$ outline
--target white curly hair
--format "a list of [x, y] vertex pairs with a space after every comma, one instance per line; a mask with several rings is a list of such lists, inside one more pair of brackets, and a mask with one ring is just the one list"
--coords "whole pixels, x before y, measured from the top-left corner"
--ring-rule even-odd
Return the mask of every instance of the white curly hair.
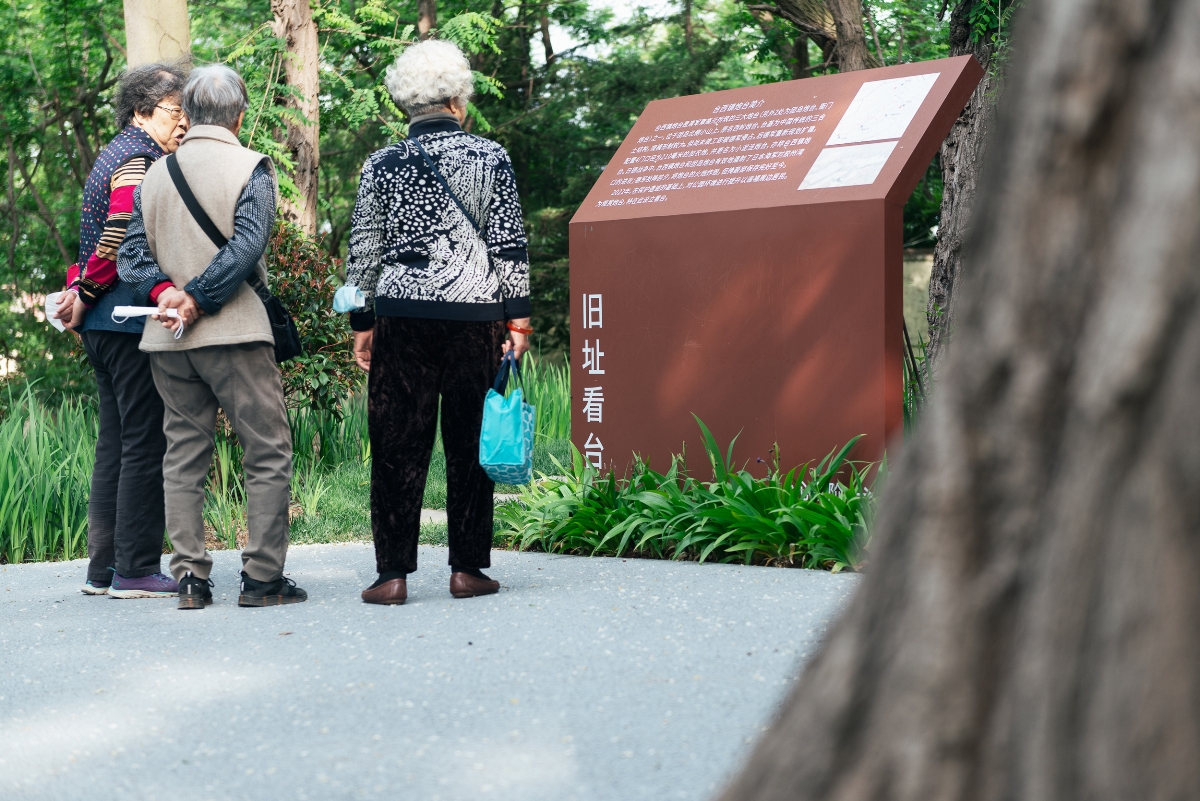
[[474, 86], [472, 71], [467, 60], [458, 46], [449, 41], [427, 40], [407, 48], [386, 71], [384, 83], [395, 103], [403, 108], [413, 117], [442, 110], [448, 100], [458, 107], [463, 107], [472, 95]]

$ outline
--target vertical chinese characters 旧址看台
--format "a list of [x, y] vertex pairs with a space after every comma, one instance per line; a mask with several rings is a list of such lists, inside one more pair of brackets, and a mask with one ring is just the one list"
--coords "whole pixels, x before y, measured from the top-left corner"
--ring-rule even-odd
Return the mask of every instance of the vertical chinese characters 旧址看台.
[[[604, 375], [605, 371], [601, 362], [604, 353], [601, 349], [599, 330], [603, 328], [603, 300], [601, 294], [585, 294], [582, 297], [583, 306], [582, 325], [585, 330], [598, 329], [594, 339], [585, 337], [582, 350], [581, 370], [588, 376]], [[586, 421], [589, 425], [589, 433], [584, 445], [584, 456], [595, 468], [600, 469], [603, 464], [603, 444], [592, 425], [603, 424], [603, 410], [604, 398], [602, 385], [583, 387], [583, 413]], [[589, 382], [602, 380], [589, 378]]]

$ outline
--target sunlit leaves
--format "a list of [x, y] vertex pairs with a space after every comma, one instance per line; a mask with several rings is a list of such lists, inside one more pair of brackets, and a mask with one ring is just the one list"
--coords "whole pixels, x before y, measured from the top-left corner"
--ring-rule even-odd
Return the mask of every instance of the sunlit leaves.
[[439, 37], [454, 42], [467, 54], [474, 54], [487, 50], [496, 53], [501, 53], [495, 38], [502, 22], [489, 15], [468, 11], [455, 15], [439, 27]]

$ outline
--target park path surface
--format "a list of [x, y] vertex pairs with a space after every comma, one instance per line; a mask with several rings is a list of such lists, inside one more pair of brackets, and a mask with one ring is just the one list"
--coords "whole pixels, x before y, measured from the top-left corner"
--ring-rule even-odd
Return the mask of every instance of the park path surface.
[[292, 547], [287, 572], [310, 593], [307, 604], [262, 609], [236, 607], [238, 553], [215, 553], [215, 605], [203, 611], [176, 611], [174, 599], [124, 600], [83, 596], [84, 562], [0, 566], [0, 797], [7, 799], [348, 799], [352, 798], [552, 800], [704, 799], [713, 794], [738, 765], [857, 584], [858, 577], [805, 570], [494, 552], [491, 574], [503, 583], [497, 596], [456, 601], [449, 596], [445, 548], [421, 547], [421, 570], [409, 578], [410, 601], [399, 607], [364, 606], [357, 595], [374, 577], [370, 544]]

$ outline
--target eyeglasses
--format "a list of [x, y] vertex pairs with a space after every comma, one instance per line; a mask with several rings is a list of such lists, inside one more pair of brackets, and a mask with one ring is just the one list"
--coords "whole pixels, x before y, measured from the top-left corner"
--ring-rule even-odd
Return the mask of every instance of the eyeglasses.
[[177, 121], [183, 116], [183, 109], [180, 107], [167, 106], [159, 104], [154, 107], [163, 110], [174, 120]]

